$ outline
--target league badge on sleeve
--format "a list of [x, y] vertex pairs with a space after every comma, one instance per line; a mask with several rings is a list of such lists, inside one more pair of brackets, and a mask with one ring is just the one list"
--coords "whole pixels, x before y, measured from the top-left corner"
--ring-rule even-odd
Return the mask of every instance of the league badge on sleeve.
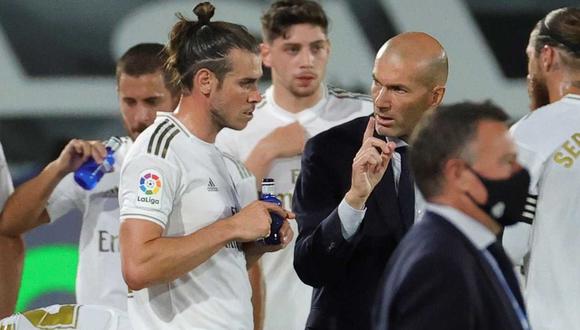
[[152, 169], [147, 169], [149, 170], [142, 171], [139, 176], [137, 195], [137, 201], [136, 206], [147, 208], [161, 210], [161, 200], [163, 189], [163, 180], [161, 175], [156, 171]]

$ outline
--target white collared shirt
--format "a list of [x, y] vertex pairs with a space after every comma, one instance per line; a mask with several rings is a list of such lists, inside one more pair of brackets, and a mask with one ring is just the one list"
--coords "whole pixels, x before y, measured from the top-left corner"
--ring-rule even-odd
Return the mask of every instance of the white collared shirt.
[[453, 225], [466, 236], [473, 245], [479, 250], [485, 250], [487, 247], [495, 242], [497, 238], [491, 231], [478, 221], [464, 213], [450, 206], [440, 204], [426, 203], [426, 210], [427, 210], [440, 215]]

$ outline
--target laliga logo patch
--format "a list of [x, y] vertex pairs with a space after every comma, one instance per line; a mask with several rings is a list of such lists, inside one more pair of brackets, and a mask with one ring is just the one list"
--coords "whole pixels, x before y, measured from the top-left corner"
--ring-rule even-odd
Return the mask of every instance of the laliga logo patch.
[[158, 175], [151, 171], [141, 176], [139, 188], [143, 192], [147, 195], [153, 195], [158, 193], [161, 187], [161, 181], [159, 175]]
[[159, 209], [161, 208], [160, 201], [161, 203], [162, 189], [162, 177], [157, 171], [153, 170], [144, 170], [140, 175], [138, 187], [137, 202], [137, 206], [148, 208]]

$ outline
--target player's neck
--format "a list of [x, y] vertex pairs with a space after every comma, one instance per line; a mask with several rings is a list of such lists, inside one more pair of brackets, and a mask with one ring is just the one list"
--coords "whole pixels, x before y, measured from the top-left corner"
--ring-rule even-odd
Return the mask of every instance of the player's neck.
[[569, 94], [573, 94], [580, 95], [580, 75], [575, 75], [577, 76], [573, 76], [569, 77], [569, 82], [566, 86], [564, 90], [564, 95]]
[[210, 143], [214, 143], [219, 130], [212, 122], [210, 112], [205, 109], [209, 106], [208, 105], [192, 96], [183, 96], [178, 107], [174, 113], [176, 118], [195, 136], [201, 140]]
[[568, 94], [576, 94], [580, 95], [580, 74], [576, 74], [576, 72], [562, 72], [558, 75], [553, 77], [552, 79], [548, 78], [546, 83], [548, 91], [550, 104], [559, 100]]
[[298, 113], [304, 110], [312, 107], [316, 105], [324, 96], [324, 89], [322, 85], [320, 85], [316, 92], [309, 96], [299, 97], [290, 92], [289, 90], [281, 86], [274, 84], [273, 87], [273, 95], [275, 103], [280, 107], [289, 112], [294, 113]]

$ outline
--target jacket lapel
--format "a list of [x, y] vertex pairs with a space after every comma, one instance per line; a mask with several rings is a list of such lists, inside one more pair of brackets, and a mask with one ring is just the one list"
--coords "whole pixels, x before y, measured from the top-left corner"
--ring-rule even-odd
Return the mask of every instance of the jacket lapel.
[[454, 226], [442, 217], [429, 211], [423, 221], [424, 221], [428, 218], [439, 218], [445, 221], [437, 221], [449, 227], [449, 229], [455, 231], [462, 239], [467, 250], [475, 261], [480, 271], [481, 276], [486, 280], [494, 294], [495, 297], [499, 298], [497, 306], [493, 307], [497, 310], [501, 310], [505, 312], [505, 314], [510, 316], [510, 320], [515, 329], [520, 329], [521, 327], [520, 322], [506, 293], [500, 283], [492, 267], [479, 250]]

